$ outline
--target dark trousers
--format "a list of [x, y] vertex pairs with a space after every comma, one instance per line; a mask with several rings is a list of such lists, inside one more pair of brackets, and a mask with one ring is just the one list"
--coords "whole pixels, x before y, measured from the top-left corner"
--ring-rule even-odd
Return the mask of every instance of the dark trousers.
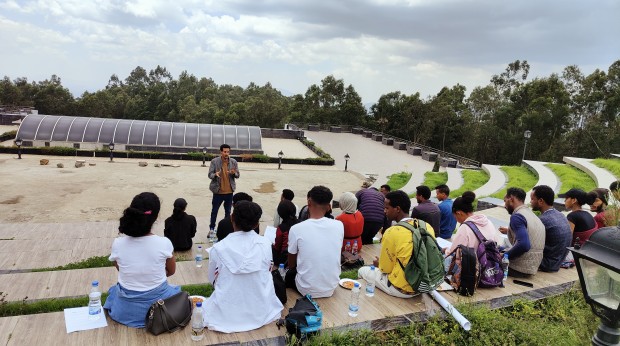
[[213, 194], [212, 203], [212, 208], [209, 227], [210, 229], [214, 229], [217, 216], [220, 206], [224, 203], [225, 218], [229, 218], [231, 211], [233, 193], [229, 194]]
[[364, 224], [362, 236], [362, 244], [365, 245], [369, 244], [373, 244], [373, 238], [384, 225], [385, 224], [381, 221], [366, 221], [365, 219]]
[[297, 273], [296, 268], [293, 268], [288, 270], [285, 276], [285, 284], [287, 288], [291, 288], [295, 289], [295, 291], [301, 295], [301, 294], [297, 288], [295, 281], [295, 280]]

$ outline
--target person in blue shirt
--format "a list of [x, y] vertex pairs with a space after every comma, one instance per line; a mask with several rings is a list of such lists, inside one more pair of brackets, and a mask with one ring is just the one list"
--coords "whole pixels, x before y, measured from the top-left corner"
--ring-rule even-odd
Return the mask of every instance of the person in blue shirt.
[[452, 212], [453, 200], [449, 198], [450, 190], [448, 186], [444, 184], [435, 187], [437, 199], [441, 202], [438, 204], [441, 213], [440, 228], [438, 236], [444, 239], [449, 239], [451, 238], [456, 227], [456, 220]]

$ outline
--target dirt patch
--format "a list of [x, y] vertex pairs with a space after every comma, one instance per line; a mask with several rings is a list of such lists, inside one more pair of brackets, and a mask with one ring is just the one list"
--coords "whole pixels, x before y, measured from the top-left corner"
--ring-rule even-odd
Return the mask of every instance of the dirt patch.
[[266, 182], [261, 184], [261, 186], [257, 189], [253, 189], [253, 191], [260, 193], [272, 193], [276, 192], [275, 186], [275, 182], [273, 181], [269, 181], [271, 182]]
[[10, 199], [5, 200], [0, 202], [0, 204], [8, 204], [6, 205], [14, 204], [18, 204], [23, 198], [24, 197], [20, 195]]

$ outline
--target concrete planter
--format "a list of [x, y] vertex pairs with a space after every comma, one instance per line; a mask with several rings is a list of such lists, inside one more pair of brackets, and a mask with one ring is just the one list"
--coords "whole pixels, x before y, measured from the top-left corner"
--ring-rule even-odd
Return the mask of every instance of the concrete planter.
[[367, 138], [371, 138], [373, 134], [372, 131], [364, 131], [364, 137]]
[[386, 145], [391, 146], [394, 144], [394, 140], [391, 138], [383, 138], [382, 140], [382, 144]]
[[427, 161], [433, 162], [437, 160], [438, 154], [434, 152], [424, 151], [426, 152], [422, 152], [422, 159], [423, 159]]
[[394, 142], [393, 147], [398, 150], [406, 150], [406, 143], [404, 142]]
[[330, 126], [330, 132], [335, 133], [340, 133], [342, 132], [342, 128], [339, 126]]
[[308, 125], [308, 131], [320, 131], [320, 125]]
[[407, 153], [411, 155], [420, 156], [422, 153], [422, 149], [418, 147], [408, 147], [407, 149]]
[[381, 142], [383, 138], [383, 135], [379, 134], [373, 134], [372, 136], [372, 140]]

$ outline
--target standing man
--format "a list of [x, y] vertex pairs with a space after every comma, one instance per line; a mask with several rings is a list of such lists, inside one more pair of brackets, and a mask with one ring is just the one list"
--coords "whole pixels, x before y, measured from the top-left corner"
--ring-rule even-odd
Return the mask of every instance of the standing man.
[[223, 143], [220, 147], [220, 156], [211, 160], [209, 168], [208, 176], [211, 180], [209, 188], [213, 194], [212, 203], [212, 208], [209, 227], [212, 232], [214, 229], [217, 216], [221, 204], [224, 203], [225, 218], [229, 218], [231, 210], [233, 193], [236, 187], [235, 179], [240, 177], [238, 168], [238, 164], [236, 160], [230, 157], [230, 146]]
[[449, 198], [450, 190], [448, 186], [444, 184], [435, 187], [437, 200], [440, 200], [439, 207], [441, 214], [439, 237], [445, 239], [449, 239], [451, 238], [456, 227], [456, 220], [452, 212], [453, 200]]
[[572, 236], [570, 226], [566, 217], [560, 212], [553, 208], [554, 196], [554, 192], [551, 187], [544, 185], [540, 185], [533, 188], [530, 197], [531, 199], [530, 203], [533, 210], [541, 212], [540, 218], [545, 228], [545, 242], [542, 262], [539, 267], [539, 271], [550, 272], [557, 272], [568, 253], [568, 249], [571, 245]]
[[431, 191], [429, 187], [421, 185], [416, 187], [416, 198], [418, 205], [414, 207], [411, 214], [411, 218], [419, 219], [426, 222], [432, 226], [433, 230], [440, 230], [441, 212], [438, 206], [430, 201]]

